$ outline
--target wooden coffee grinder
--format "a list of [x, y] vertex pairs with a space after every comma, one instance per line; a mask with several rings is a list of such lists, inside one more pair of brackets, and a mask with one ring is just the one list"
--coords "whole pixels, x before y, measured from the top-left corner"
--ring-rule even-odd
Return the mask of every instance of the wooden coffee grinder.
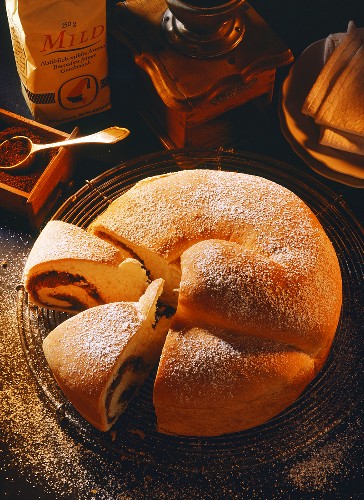
[[115, 9], [110, 17], [111, 33], [130, 48], [138, 69], [139, 83], [137, 104], [140, 112], [167, 148], [198, 146], [215, 147], [231, 145], [249, 133], [257, 116], [258, 108], [271, 102], [277, 68], [293, 62], [293, 54], [245, 0], [165, 0], [128, 0], [116, 4]]

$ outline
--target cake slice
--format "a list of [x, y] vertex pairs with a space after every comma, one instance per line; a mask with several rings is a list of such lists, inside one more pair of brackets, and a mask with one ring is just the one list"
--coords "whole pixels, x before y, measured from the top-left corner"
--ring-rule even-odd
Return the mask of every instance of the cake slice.
[[145, 291], [149, 281], [146, 271], [139, 260], [126, 250], [118, 248], [77, 226], [61, 221], [49, 221], [38, 237], [30, 253], [26, 263], [23, 276], [25, 288], [32, 303], [43, 307], [75, 313], [90, 307], [110, 302], [125, 301], [136, 301]]
[[119, 302], [101, 305], [82, 312], [68, 319], [53, 330], [43, 341], [44, 354], [57, 382], [65, 395], [83, 417], [101, 431], [107, 431], [117, 420], [159, 359], [171, 319], [164, 316], [156, 320], [157, 302], [163, 288], [163, 280], [159, 279], [152, 282], [138, 302]]

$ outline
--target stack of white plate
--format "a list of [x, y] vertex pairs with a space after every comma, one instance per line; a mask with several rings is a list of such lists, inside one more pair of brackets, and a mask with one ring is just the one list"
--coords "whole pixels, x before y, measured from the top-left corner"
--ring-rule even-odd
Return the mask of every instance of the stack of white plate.
[[[315, 124], [312, 118], [303, 114], [301, 110], [304, 101], [324, 64], [324, 54], [325, 40], [321, 40], [314, 43], [307, 48], [292, 66], [288, 75], [282, 86], [281, 97], [279, 106], [281, 130], [293, 149], [303, 160], [308, 166], [321, 175], [332, 180], [346, 184], [353, 187], [364, 188], [364, 156], [354, 154], [338, 150], [319, 144], [319, 126]], [[364, 39], [364, 28], [360, 29]]]

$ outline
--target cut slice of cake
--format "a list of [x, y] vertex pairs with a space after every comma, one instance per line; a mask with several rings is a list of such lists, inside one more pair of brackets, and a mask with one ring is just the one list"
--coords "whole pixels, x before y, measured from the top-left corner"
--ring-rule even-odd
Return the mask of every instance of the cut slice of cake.
[[43, 342], [43, 349], [48, 363], [60, 387], [65, 395], [83, 417], [101, 431], [107, 431], [117, 420], [159, 359], [171, 319], [164, 316], [157, 318], [157, 303], [163, 288], [163, 280], [159, 279], [152, 282], [138, 302], [119, 302], [102, 305], [88, 309], [68, 319], [53, 330]]
[[136, 301], [144, 293], [149, 281], [146, 271], [142, 264], [128, 251], [118, 248], [77, 226], [61, 221], [49, 221], [38, 237], [28, 257], [24, 271], [24, 285], [32, 303], [49, 308], [74, 313], [101, 304], [119, 301]]

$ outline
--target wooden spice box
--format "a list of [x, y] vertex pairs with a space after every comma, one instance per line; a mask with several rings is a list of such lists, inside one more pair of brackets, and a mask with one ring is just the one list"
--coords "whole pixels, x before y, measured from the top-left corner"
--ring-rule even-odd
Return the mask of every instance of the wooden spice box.
[[[67, 186], [72, 176], [73, 170], [73, 159], [71, 148], [60, 148], [47, 151], [48, 156], [43, 156], [41, 161], [37, 157], [29, 171], [13, 173], [0, 171], [0, 207], [28, 218], [31, 228], [39, 228], [63, 191]], [[61, 141], [77, 135], [77, 128], [70, 134], [61, 131], [20, 116], [0, 108], [0, 134], [6, 132], [8, 128], [14, 128], [24, 130], [23, 136], [27, 130], [32, 137], [39, 138], [37, 142], [41, 143]]]

